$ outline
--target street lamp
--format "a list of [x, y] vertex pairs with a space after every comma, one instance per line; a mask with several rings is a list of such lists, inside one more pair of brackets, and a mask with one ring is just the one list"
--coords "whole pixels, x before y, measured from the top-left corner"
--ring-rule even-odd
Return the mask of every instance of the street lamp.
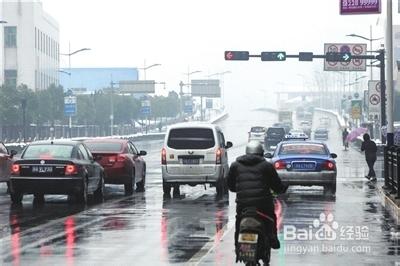
[[222, 76], [222, 84], [221, 88], [222, 86], [221, 97], [222, 107], [224, 107], [224, 98], [225, 94], [224, 89], [224, 75], [227, 74], [231, 74], [232, 72], [228, 70], [229, 71], [225, 71], [217, 73], [211, 74], [207, 76], [209, 78], [213, 76]]
[[[71, 90], [71, 56], [76, 54], [80, 52], [91, 50], [90, 48], [83, 48], [76, 50], [72, 52], [71, 51], [71, 46], [69, 42], [69, 48], [68, 53], [61, 53], [60, 55], [68, 56], [69, 73], [67, 72], [65, 71], [59, 71], [63, 73], [66, 72], [66, 74], [68, 73], [69, 77], [69, 86]], [[71, 133], [72, 129], [72, 117], [70, 114], [69, 119], [69, 135], [70, 139], [72, 137]]]
[[[370, 42], [370, 53], [372, 56], [373, 52], [372, 43], [374, 41], [382, 40], [383, 38], [384, 37], [378, 38], [373, 38], [372, 35], [372, 25], [370, 25], [370, 38], [365, 37], [354, 33], [346, 35], [346, 36], [350, 37], [354, 37], [359, 38], [366, 40]], [[370, 73], [370, 79], [373, 80], [373, 69], [371, 66]]]
[[158, 63], [150, 65], [151, 66], [146, 66], [146, 61], [144, 61], [144, 66], [143, 68], [139, 68], [137, 69], [143, 70], [144, 74], [144, 80], [146, 80], [146, 70], [153, 67], [157, 66], [161, 66], [162, 65]]

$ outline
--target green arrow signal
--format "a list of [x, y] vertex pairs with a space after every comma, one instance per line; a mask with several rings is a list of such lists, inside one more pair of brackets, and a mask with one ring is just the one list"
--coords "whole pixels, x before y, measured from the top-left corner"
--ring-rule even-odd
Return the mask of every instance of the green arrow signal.
[[277, 57], [279, 60], [283, 60], [285, 57], [286, 56], [282, 53], [279, 53], [277, 56]]

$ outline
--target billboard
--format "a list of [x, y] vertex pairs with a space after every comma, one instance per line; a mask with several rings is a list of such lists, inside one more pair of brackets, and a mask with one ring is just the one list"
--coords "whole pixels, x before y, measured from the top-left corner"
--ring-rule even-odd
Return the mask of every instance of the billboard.
[[196, 96], [213, 98], [217, 98], [221, 97], [221, 89], [219, 85], [219, 80], [217, 79], [207, 79], [205, 80], [191, 80], [191, 92], [192, 96], [196, 97]]
[[379, 0], [340, 0], [340, 14], [343, 15], [365, 14], [377, 14], [381, 13], [381, 1]]
[[[325, 43], [324, 46], [324, 55], [330, 52], [337, 53], [350, 53], [353, 55], [366, 55], [367, 48], [367, 44], [357, 43], [351, 43], [353, 44], [345, 43]], [[366, 71], [366, 60], [362, 59], [353, 59], [348, 62], [344, 62], [328, 61], [324, 60], [324, 71]]]
[[351, 115], [352, 119], [361, 119], [362, 113], [362, 100], [352, 100], [351, 103]]
[[153, 80], [123, 80], [119, 82], [119, 92], [124, 93], [155, 93], [155, 81]]

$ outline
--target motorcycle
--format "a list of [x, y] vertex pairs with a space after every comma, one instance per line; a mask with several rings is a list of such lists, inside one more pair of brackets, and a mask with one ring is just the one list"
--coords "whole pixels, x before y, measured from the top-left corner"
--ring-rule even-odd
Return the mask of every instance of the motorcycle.
[[270, 241], [273, 233], [274, 219], [254, 208], [247, 208], [242, 211], [236, 250], [236, 261], [245, 263], [246, 266], [260, 265], [259, 260], [263, 261], [264, 265], [269, 265], [271, 252]]

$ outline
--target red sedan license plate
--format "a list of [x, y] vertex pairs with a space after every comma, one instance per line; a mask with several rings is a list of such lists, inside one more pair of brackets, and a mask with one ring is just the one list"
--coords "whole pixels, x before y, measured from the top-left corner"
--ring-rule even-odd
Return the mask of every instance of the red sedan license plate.
[[51, 166], [32, 166], [32, 173], [52, 173], [53, 171], [53, 167]]

